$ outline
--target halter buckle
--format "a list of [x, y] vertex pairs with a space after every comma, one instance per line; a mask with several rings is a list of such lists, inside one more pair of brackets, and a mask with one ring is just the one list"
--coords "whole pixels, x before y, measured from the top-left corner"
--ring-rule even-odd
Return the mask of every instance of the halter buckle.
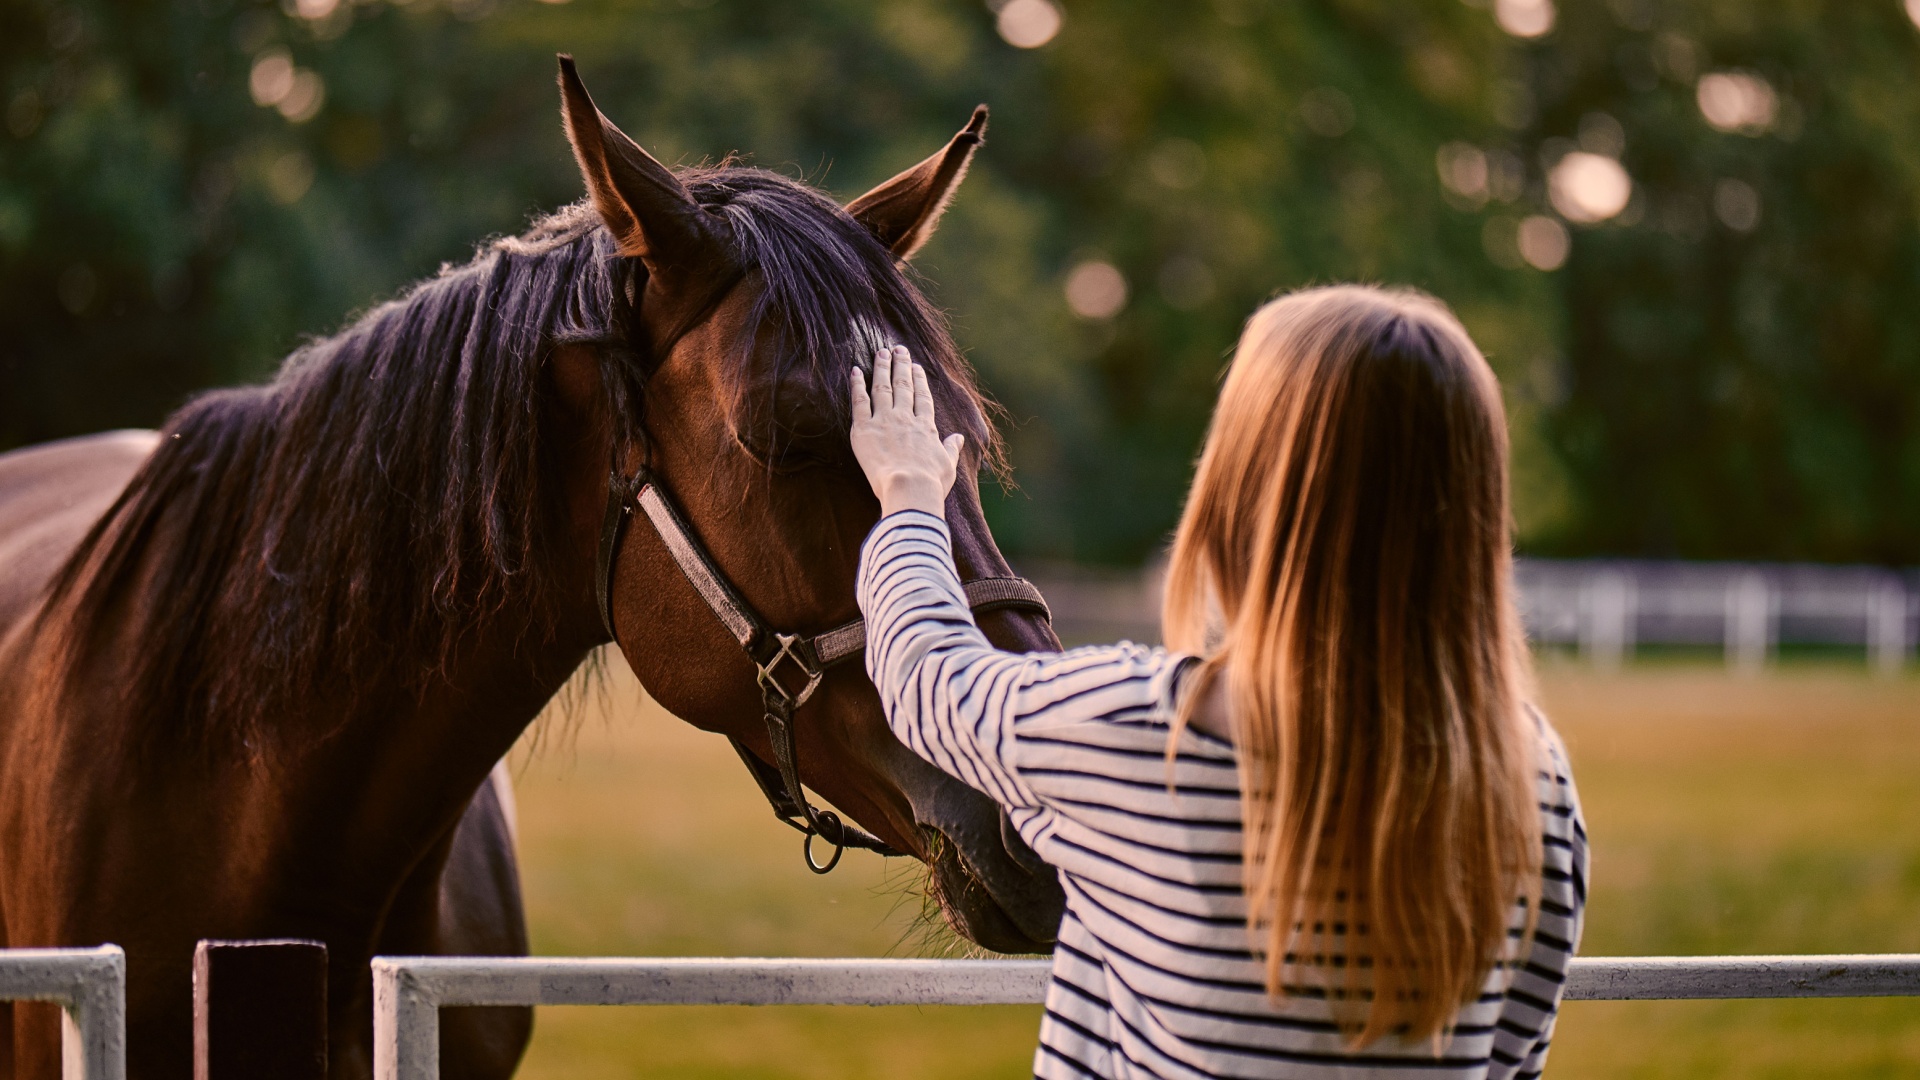
[[[779, 645], [773, 656], [766, 661], [757, 663], [757, 679], [769, 709], [778, 708], [790, 713], [796, 710], [810, 698], [822, 680], [824, 672], [805, 654], [805, 642], [801, 635], [777, 633], [771, 635]], [[789, 661], [800, 673], [805, 681], [798, 691], [791, 691], [780, 679], [781, 664]]]

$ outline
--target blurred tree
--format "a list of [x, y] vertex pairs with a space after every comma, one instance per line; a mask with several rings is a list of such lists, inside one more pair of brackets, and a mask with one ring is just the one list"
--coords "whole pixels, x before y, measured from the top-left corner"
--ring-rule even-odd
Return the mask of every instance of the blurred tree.
[[[323, 333], [406, 282], [580, 193], [556, 117], [551, 54], [573, 51], [605, 111], [670, 162], [740, 152], [850, 197], [931, 150], [982, 100], [995, 108], [988, 149], [919, 268], [1001, 401], [1020, 487], [989, 507], [1004, 543], [1026, 557], [1133, 562], [1156, 550], [1173, 521], [1223, 362], [1246, 312], [1274, 290], [1340, 278], [1415, 284], [1453, 302], [1509, 386], [1522, 543], [1542, 552], [1913, 560], [1920, 533], [1919, 315], [1901, 301], [1915, 271], [1914, 31], [1895, 0], [1746, 6], [1720, 0], [1613, 0], [1558, 12], [1545, 0], [1404, 3], [1384, 0], [1067, 1], [1062, 25], [1044, 0], [573, 0], [202, 0], [158, 7], [119, 0], [19, 0], [0, 15], [0, 447], [159, 418], [192, 389], [263, 375], [302, 334]], [[1556, 197], [1548, 176], [1575, 151], [1624, 164], [1632, 197], [1603, 223]], [[1743, 106], [1757, 78], [1773, 111], [1717, 131], [1701, 109]]]
[[1547, 425], [1574, 484], [1574, 513], [1538, 543], [1553, 551], [1909, 563], [1920, 558], [1920, 310], [1910, 301], [1920, 280], [1920, 101], [1911, 93], [1917, 34], [1899, 2], [1746, 4], [1712, 0], [1681, 4], [1614, 0], [1572, 8], [1554, 36], [1529, 50], [1538, 119], [1524, 131], [1531, 150], [1549, 161], [1569, 146], [1620, 133], [1636, 192], [1627, 214], [1577, 235], [1561, 288], [1568, 326], [1560, 388]]

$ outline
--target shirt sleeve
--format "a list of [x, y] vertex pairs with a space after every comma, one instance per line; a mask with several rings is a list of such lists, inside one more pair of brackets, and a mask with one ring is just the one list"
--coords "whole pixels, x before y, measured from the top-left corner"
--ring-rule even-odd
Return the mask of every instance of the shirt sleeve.
[[1012, 654], [995, 649], [976, 626], [953, 562], [950, 535], [942, 518], [919, 511], [903, 511], [882, 519], [863, 547], [858, 588], [859, 603], [868, 623], [867, 665], [895, 735], [926, 760], [1011, 809], [1040, 808], [1044, 801], [1017, 764], [1016, 729], [1030, 735], [1056, 725], [1070, 726], [1107, 712], [1114, 702], [1140, 697], [1166, 666], [1164, 652], [1131, 646], [1096, 647], [1055, 654]]

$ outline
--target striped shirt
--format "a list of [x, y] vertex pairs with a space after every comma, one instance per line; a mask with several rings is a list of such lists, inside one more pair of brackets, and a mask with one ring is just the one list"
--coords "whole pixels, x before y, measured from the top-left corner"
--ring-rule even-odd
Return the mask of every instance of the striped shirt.
[[1044, 1078], [1384, 1077], [1450, 1080], [1539, 1076], [1583, 914], [1588, 849], [1578, 803], [1560, 740], [1540, 718], [1540, 806], [1545, 845], [1541, 909], [1534, 937], [1522, 946], [1519, 914], [1511, 933], [1515, 956], [1490, 972], [1478, 1000], [1462, 1008], [1445, 1044], [1384, 1039], [1353, 1052], [1346, 1049], [1326, 1000], [1295, 993], [1276, 1004], [1265, 992], [1263, 961], [1251, 951], [1242, 886], [1240, 792], [1233, 745], [1190, 728], [1180, 735], [1169, 788], [1165, 751], [1178, 680], [1189, 658], [1128, 643], [1032, 656], [997, 652], [975, 626], [953, 564], [947, 526], [933, 515], [910, 510], [883, 518], [863, 547], [858, 599], [870, 626], [867, 662], [895, 733], [920, 756], [999, 801], [1026, 842], [1059, 871], [1066, 898], [1033, 1071]]

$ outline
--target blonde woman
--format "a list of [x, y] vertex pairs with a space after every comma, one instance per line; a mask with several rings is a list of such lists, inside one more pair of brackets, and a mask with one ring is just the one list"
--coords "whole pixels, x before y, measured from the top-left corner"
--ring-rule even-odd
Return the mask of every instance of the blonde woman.
[[1560, 739], [1528, 702], [1531, 666], [1512, 594], [1504, 412], [1493, 372], [1445, 306], [1420, 293], [1347, 286], [1301, 291], [1267, 304], [1250, 319], [1229, 369], [1172, 551], [1164, 614], [1165, 650], [1122, 644], [1047, 656], [997, 653], [973, 626], [940, 515], [962, 451], [958, 435], [939, 439], [923, 374], [901, 348], [877, 356], [872, 394], [855, 373], [852, 444], [884, 511], [863, 552], [859, 600], [871, 626], [867, 663], [898, 737], [928, 760], [1000, 801], [1031, 848], [1058, 868], [1068, 897], [1034, 1067], [1038, 1077], [1533, 1077], [1542, 1070], [1566, 973], [1581, 931], [1587, 857], [1580, 811]]

